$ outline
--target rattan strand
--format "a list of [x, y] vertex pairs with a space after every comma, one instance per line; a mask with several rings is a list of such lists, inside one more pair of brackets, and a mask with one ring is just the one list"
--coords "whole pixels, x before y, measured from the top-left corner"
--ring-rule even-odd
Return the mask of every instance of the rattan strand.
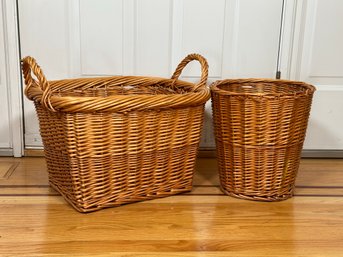
[[285, 80], [250, 79], [227, 80], [217, 81], [211, 85], [212, 104], [220, 182], [222, 189], [226, 194], [245, 199], [267, 201], [273, 201], [284, 200], [292, 196], [306, 130], [314, 91], [314, 87], [305, 83]]
[[[89, 78], [47, 81], [42, 71], [33, 58], [27, 56], [23, 61], [23, 72], [27, 86], [25, 92], [27, 97], [34, 101], [39, 120], [49, 175], [50, 184], [76, 209], [81, 212], [88, 212], [133, 202], [173, 195], [191, 190], [194, 166], [202, 129], [205, 103], [210, 98], [210, 92], [206, 86], [208, 67], [206, 60], [201, 55], [191, 54], [180, 63], [171, 79], [128, 76], [119, 76], [100, 78]], [[193, 59], [201, 63], [201, 81], [197, 84], [182, 81], [178, 79], [183, 68]], [[37, 79], [31, 78], [33, 73]]]

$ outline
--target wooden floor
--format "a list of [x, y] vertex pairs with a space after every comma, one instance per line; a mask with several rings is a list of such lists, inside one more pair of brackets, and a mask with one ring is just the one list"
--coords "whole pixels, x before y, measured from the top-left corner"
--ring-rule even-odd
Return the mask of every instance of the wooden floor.
[[326, 256], [343, 256], [343, 160], [317, 159], [306, 159], [302, 160], [296, 187], [296, 197], [282, 202], [269, 203], [241, 200], [226, 196], [220, 193], [215, 159], [198, 159], [194, 190], [188, 194], [121, 206], [87, 214], [80, 214], [73, 209], [53, 190], [49, 187], [44, 159], [35, 157], [21, 159], [7, 158], [0, 158], [0, 256], [143, 256], [251, 256], [255, 257], [282, 256]]

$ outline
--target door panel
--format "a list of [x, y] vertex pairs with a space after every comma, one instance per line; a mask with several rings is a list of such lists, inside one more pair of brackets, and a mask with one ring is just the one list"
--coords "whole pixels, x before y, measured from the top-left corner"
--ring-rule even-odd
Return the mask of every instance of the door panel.
[[148, 0], [140, 0], [136, 2], [136, 13], [132, 13], [132, 17], [136, 22], [134, 28], [134, 42], [132, 42], [134, 50], [134, 69], [133, 73], [136, 75], [149, 76], [170, 77], [172, 72], [171, 62], [172, 26], [172, 1]]
[[238, 77], [242, 78], [246, 77], [267, 78], [275, 78], [277, 59], [281, 18], [282, 4], [282, 0], [261, 0], [257, 1], [251, 0], [240, 0], [238, 1], [228, 1], [232, 10], [231, 9], [232, 20], [225, 22], [230, 29], [227, 34], [229, 46], [231, 51], [225, 56], [224, 60], [227, 64], [223, 71], [222, 77]]
[[343, 2], [339, 0], [314, 0], [312, 1], [306, 1], [303, 5], [299, 4], [302, 10], [302, 15], [298, 16], [297, 25], [298, 29], [295, 34], [295, 39], [292, 67], [292, 78], [310, 83], [316, 86], [317, 90], [314, 97], [312, 110], [304, 148], [311, 150], [343, 150], [343, 116], [342, 112], [343, 108], [343, 70], [342, 66], [343, 54]]
[[80, 24], [81, 63], [81, 72], [83, 76], [101, 75], [122, 74], [122, 67], [123, 21], [123, 4], [121, 0], [98, 0], [95, 4], [93, 0], [81, 0], [80, 5], [79, 12]]
[[[221, 78], [222, 64], [222, 52], [224, 36], [223, 34], [225, 23], [225, 1], [223, 0], [212, 1], [204, 0], [188, 0], [190, 1], [185, 1], [179, 13], [183, 15], [178, 17], [181, 21], [181, 25], [179, 29], [181, 32], [181, 38], [174, 38], [181, 41], [181, 49], [175, 49], [179, 51], [178, 55], [181, 57], [189, 53], [196, 52], [203, 54], [207, 59], [210, 65], [209, 76], [215, 78]], [[195, 77], [199, 76], [199, 70], [198, 65], [191, 65], [186, 68], [183, 74], [186, 77]]]

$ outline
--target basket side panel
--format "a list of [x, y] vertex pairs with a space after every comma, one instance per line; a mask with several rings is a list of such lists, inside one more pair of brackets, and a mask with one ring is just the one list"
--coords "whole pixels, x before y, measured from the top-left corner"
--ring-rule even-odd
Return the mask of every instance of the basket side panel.
[[203, 121], [204, 106], [198, 106], [189, 108], [152, 111], [130, 112], [126, 114], [118, 113], [87, 113], [65, 114], [63, 127], [67, 128], [67, 153], [70, 164], [70, 179], [73, 183], [74, 189], [74, 194], [64, 196], [80, 211], [90, 211], [137, 201], [165, 196], [191, 190], [194, 166], [200, 138]]
[[295, 98], [273, 98], [234, 96], [222, 95], [212, 92], [214, 126], [215, 132], [220, 179], [222, 188], [226, 193], [244, 198], [269, 201], [285, 199], [292, 195], [295, 180], [299, 165], [300, 157], [306, 131], [312, 99], [312, 95], [307, 95]]
[[294, 99], [290, 98], [279, 98], [271, 99], [253, 96], [255, 97], [230, 96], [220, 95], [216, 93], [212, 93], [214, 101], [214, 116], [216, 129], [220, 131], [221, 139], [228, 143], [237, 145], [272, 146], [289, 146], [293, 144], [297, 144], [304, 141], [312, 99], [312, 95], [308, 95], [300, 97]]
[[281, 200], [286, 199], [292, 196], [296, 177], [298, 170], [300, 158], [299, 157], [302, 149], [302, 145], [298, 145], [287, 148], [275, 149], [267, 149], [236, 147], [230, 147], [223, 145], [219, 145], [219, 147], [226, 147], [227, 151], [225, 156], [232, 165], [224, 167], [223, 164], [219, 170], [219, 175], [222, 189], [227, 193], [231, 195], [238, 196], [242, 198], [269, 201]]
[[39, 119], [40, 131], [43, 142], [49, 177], [49, 182], [56, 187], [58, 187], [62, 194], [69, 195], [75, 194], [74, 190], [75, 190], [72, 179], [71, 174], [72, 165], [70, 161], [70, 157], [68, 153], [67, 144], [67, 128], [64, 126], [63, 115], [59, 113], [51, 112], [42, 107], [39, 103], [35, 103], [36, 111]]

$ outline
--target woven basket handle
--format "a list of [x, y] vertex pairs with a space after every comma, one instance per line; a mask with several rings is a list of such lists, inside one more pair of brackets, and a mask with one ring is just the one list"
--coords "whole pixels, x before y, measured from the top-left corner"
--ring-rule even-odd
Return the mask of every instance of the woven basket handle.
[[[50, 91], [50, 86], [42, 70], [33, 57], [28, 56], [22, 59], [22, 66], [23, 74], [26, 86], [24, 92], [27, 97], [32, 100], [33, 100], [29, 93], [29, 89], [32, 87], [39, 87], [39, 89], [43, 91], [41, 101], [40, 101], [42, 105], [51, 110], [54, 111], [54, 110], [51, 105], [49, 99]], [[34, 74], [37, 80], [35, 80], [32, 76], [32, 74]]]
[[174, 79], [174, 81], [178, 80], [180, 75], [182, 71], [188, 63], [194, 60], [200, 61], [199, 62], [201, 66], [201, 78], [199, 82], [195, 86], [193, 89], [193, 91], [195, 91], [206, 86], [208, 75], [208, 65], [207, 61], [204, 57], [199, 54], [192, 53], [194, 54], [190, 54], [183, 59], [177, 67], [174, 73], [171, 78], [172, 79]]

